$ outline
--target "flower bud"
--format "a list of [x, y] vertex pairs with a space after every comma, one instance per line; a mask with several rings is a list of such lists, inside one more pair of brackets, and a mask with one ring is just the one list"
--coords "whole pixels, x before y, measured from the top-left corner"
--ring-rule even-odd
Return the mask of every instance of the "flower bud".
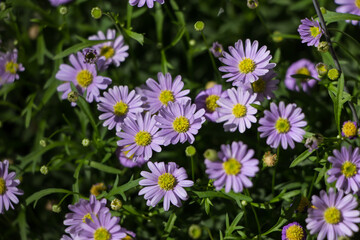
[[94, 19], [98, 19], [102, 17], [102, 11], [99, 7], [95, 7], [94, 8], [93, 7], [91, 11], [91, 15]]
[[274, 31], [272, 35], [272, 37], [273, 41], [278, 43], [283, 41], [283, 37], [281, 36], [281, 32], [279, 31]]
[[318, 147], [323, 141], [323, 136], [320, 134], [314, 134], [316, 135], [312, 135], [309, 139], [308, 137], [305, 142], [305, 147], [307, 147], [308, 148], [310, 152], [316, 149], [318, 149]]
[[195, 30], [198, 31], [203, 31], [203, 30], [205, 26], [204, 22], [202, 21], [197, 21], [194, 25]]
[[318, 51], [324, 53], [328, 52], [329, 48], [329, 44], [325, 41], [321, 41], [318, 45], [317, 47]]
[[247, 2], [247, 6], [251, 9], [253, 9], [257, 8], [259, 4], [258, 0], [248, 0]]
[[90, 143], [90, 140], [88, 138], [84, 138], [82, 141], [82, 145], [85, 147], [88, 147]]
[[71, 91], [70, 93], [69, 91], [67, 98], [69, 102], [76, 102], [78, 99], [79, 94], [77, 92], [73, 91]]
[[52, 207], [52, 211], [56, 213], [60, 213], [61, 211], [61, 206], [54, 204]]
[[122, 207], [122, 203], [121, 200], [120, 200], [116, 198], [115, 199], [111, 201], [111, 209], [115, 211], [117, 211]]
[[193, 239], [198, 239], [200, 238], [202, 234], [202, 230], [200, 226], [196, 224], [193, 224], [189, 227], [188, 232], [189, 236]]
[[319, 62], [321, 63], [316, 64], [316, 70], [319, 76], [322, 77], [326, 76], [326, 75], [328, 72], [328, 66], [326, 64]]
[[41, 174], [46, 175], [48, 174], [48, 167], [44, 165], [42, 167], [41, 165], [40, 172]]
[[66, 6], [61, 6], [59, 9], [59, 13], [62, 15], [66, 15], [68, 12], [68, 10]]
[[278, 160], [277, 154], [273, 154], [269, 151], [267, 152], [263, 155], [263, 156], [262, 160], [264, 165], [268, 167], [272, 167], [275, 166]]
[[243, 200], [241, 201], [241, 205], [245, 206], [249, 203], [247, 201]]
[[190, 39], [189, 42], [190, 47], [191, 46], [195, 46], [196, 45], [196, 41], [194, 39]]
[[4, 11], [6, 8], [6, 6], [5, 2], [1, 2], [0, 5], [0, 11]]
[[329, 70], [327, 74], [327, 75], [329, 79], [334, 81], [338, 79], [340, 75], [339, 71], [337, 69], [333, 68]]
[[205, 89], [209, 89], [215, 86], [216, 84], [216, 82], [214, 81], [210, 81], [206, 83], [205, 88]]
[[39, 142], [40, 146], [45, 147], [47, 146], [46, 140], [45, 139], [41, 139]]
[[35, 24], [34, 24], [30, 26], [28, 30], [28, 35], [31, 40], [35, 40], [38, 36], [40, 31], [40, 29], [39, 25]]
[[196, 148], [192, 146], [188, 146], [185, 150], [186, 156], [191, 157], [195, 155], [196, 153]]
[[97, 61], [98, 57], [97, 51], [95, 49], [87, 48], [83, 50], [84, 58], [84, 63], [93, 64]]
[[207, 159], [213, 162], [218, 160], [218, 158], [216, 150], [212, 149], [208, 149], [204, 152], [203, 156]]

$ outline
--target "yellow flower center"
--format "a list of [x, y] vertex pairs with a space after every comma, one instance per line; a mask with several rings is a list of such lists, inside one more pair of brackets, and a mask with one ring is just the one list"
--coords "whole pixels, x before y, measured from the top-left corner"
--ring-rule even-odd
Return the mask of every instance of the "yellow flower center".
[[123, 240], [130, 240], [134, 239], [130, 236], [128, 235], [124, 238], [121, 239]]
[[6, 62], [5, 67], [5, 71], [12, 74], [16, 74], [17, 71], [19, 66], [18, 64], [12, 61], [8, 61], [10, 62]]
[[212, 112], [211, 113], [215, 111], [219, 106], [216, 102], [216, 101], [221, 98], [217, 95], [210, 95], [206, 98], [205, 102], [206, 106], [206, 110], [207, 108], [208, 112]]
[[347, 161], [345, 161], [342, 166], [341, 169], [342, 174], [347, 178], [353, 177], [353, 176], [357, 174], [357, 167], [354, 163]]
[[2, 195], [6, 192], [7, 188], [6, 187], [6, 183], [4, 179], [0, 177], [0, 195]]
[[244, 105], [237, 103], [239, 104], [234, 105], [233, 109], [232, 110], [233, 115], [237, 118], [240, 118], [246, 115], [247, 111], [247, 109]]
[[100, 51], [100, 56], [104, 56], [107, 59], [112, 58], [110, 57], [114, 56], [114, 52], [115, 54], [114, 48], [113, 48], [110, 46], [103, 46]]
[[324, 217], [325, 221], [329, 224], [336, 224], [340, 222], [341, 218], [341, 214], [340, 210], [339, 210], [335, 207], [330, 207], [326, 209], [324, 213]]
[[240, 162], [233, 158], [231, 158], [227, 160], [227, 161], [222, 164], [224, 170], [227, 175], [237, 175], [240, 171], [242, 166]]
[[90, 192], [92, 195], [97, 196], [101, 194], [102, 192], [106, 190], [106, 187], [104, 183], [97, 183], [99, 184], [95, 184], [91, 187]]
[[174, 102], [175, 99], [173, 94], [172, 91], [168, 90], [162, 90], [158, 98], [163, 105], [167, 106], [169, 101]]
[[356, 7], [360, 9], [360, 0], [355, 0], [355, 3]]
[[[130, 150], [126, 151], [123, 152], [123, 153], [125, 156], [126, 157], [131, 160], [132, 160], [132, 159], [134, 155], [134, 154], [129, 157], [126, 156]], [[123, 148], [125, 148], [131, 145], [127, 145]]]
[[286, 231], [286, 238], [289, 240], [302, 240], [304, 237], [304, 232], [302, 228], [300, 226], [296, 225], [291, 225]]
[[86, 219], [88, 219], [92, 221], [93, 222], [94, 222], [92, 218], [90, 213], [86, 213], [88, 214], [84, 215], [82, 219], [83, 223], [86, 223]]
[[174, 176], [172, 174], [168, 173], [164, 173], [158, 177], [158, 185], [159, 185], [161, 189], [168, 191], [173, 189], [174, 188], [176, 184], [176, 180]]
[[278, 119], [275, 124], [275, 127], [278, 133], [287, 133], [290, 129], [290, 124], [288, 120], [284, 118], [280, 118], [282, 117], [278, 118]]
[[113, 106], [113, 107], [115, 115], [120, 116], [125, 115], [128, 111], [128, 105], [122, 101], [118, 102]]
[[346, 138], [347, 137], [352, 137], [356, 136], [357, 132], [357, 130], [356, 126], [353, 122], [349, 121], [343, 124], [342, 131]]
[[255, 62], [251, 59], [249, 58], [245, 58], [239, 63], [238, 68], [239, 66], [239, 71], [244, 74], [247, 74], [253, 72], [255, 70], [256, 66]]
[[83, 70], [79, 71], [76, 77], [76, 79], [79, 85], [84, 88], [88, 87], [92, 82], [93, 80], [93, 76], [90, 71], [86, 70]]
[[309, 70], [307, 69], [309, 68], [303, 67], [301, 68], [299, 68], [296, 72], [296, 74], [300, 74], [304, 75], [311, 76], [311, 74]]
[[135, 136], [135, 140], [134, 138], [135, 143], [139, 146], [147, 146], [151, 143], [152, 139], [152, 137], [149, 132], [145, 131], [139, 131]]
[[107, 240], [111, 239], [111, 235], [106, 228], [102, 227], [99, 228], [95, 231], [93, 236], [94, 238], [94, 240]]
[[319, 28], [319, 27], [312, 26], [314, 27], [310, 27], [310, 32], [312, 37], [314, 37], [314, 38], [318, 36], [321, 32]]
[[254, 93], [260, 93], [264, 92], [265, 88], [266, 88], [266, 84], [264, 80], [261, 78], [258, 79], [258, 80], [252, 83], [251, 82], [252, 88]]
[[189, 120], [185, 117], [183, 116], [179, 116], [181, 117], [177, 117], [173, 122], [173, 129], [178, 132], [181, 133], [187, 132], [189, 130], [190, 126]]

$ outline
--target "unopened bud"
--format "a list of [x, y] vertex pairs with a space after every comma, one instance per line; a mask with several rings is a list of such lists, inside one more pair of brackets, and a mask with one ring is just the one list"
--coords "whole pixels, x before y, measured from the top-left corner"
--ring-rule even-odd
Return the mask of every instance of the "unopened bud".
[[334, 81], [338, 79], [340, 75], [338, 70], [334, 68], [329, 70], [327, 75], [329, 79]]
[[191, 157], [195, 155], [196, 153], [196, 148], [192, 146], [188, 146], [185, 150], [186, 156]]
[[212, 149], [208, 149], [204, 152], [203, 156], [207, 159], [211, 161], [213, 161], [213, 162], [218, 160], [218, 156], [216, 150]]
[[91, 11], [91, 15], [94, 19], [98, 19], [102, 17], [102, 11], [99, 7], [95, 7], [94, 8], [93, 7]]
[[195, 30], [198, 31], [203, 31], [203, 30], [205, 26], [204, 22], [202, 21], [197, 21], [194, 25]]
[[69, 102], [76, 102], [78, 99], [79, 94], [77, 92], [73, 91], [72, 91], [68, 93], [67, 98]]
[[188, 232], [189, 236], [193, 239], [198, 239], [200, 238], [202, 234], [202, 230], [200, 226], [196, 224], [193, 224], [189, 227]]
[[278, 160], [277, 154], [274, 154], [269, 151], [267, 152], [263, 155], [262, 161], [263, 159], [263, 164], [268, 167], [272, 167], [275, 166]]
[[6, 6], [5, 2], [1, 2], [0, 5], [0, 11], [4, 11], [6, 8]]
[[48, 174], [48, 167], [44, 165], [42, 167], [41, 165], [40, 172], [41, 174], [46, 175]]
[[45, 147], [47, 146], [46, 140], [45, 139], [41, 139], [39, 142], [40, 146]]
[[111, 206], [112, 210], [117, 211], [122, 207], [122, 203], [121, 200], [120, 200], [116, 198], [115, 199], [111, 201]]
[[90, 143], [90, 140], [88, 138], [84, 138], [82, 141], [82, 145], [85, 147], [88, 147]]
[[247, 2], [247, 6], [251, 9], [253, 9], [257, 8], [259, 4], [258, 0], [248, 0]]
[[272, 38], [274, 42], [282, 42], [283, 40], [283, 38], [280, 31], [274, 31], [273, 35], [272, 33]]
[[316, 63], [316, 70], [319, 76], [322, 77], [326, 76], [326, 75], [328, 72], [328, 66], [326, 64], [322, 63], [318, 63], [317, 65]]
[[56, 213], [60, 213], [61, 211], [61, 206], [54, 204], [52, 207], [52, 211]]
[[241, 205], [245, 206], [249, 203], [247, 201], [243, 200], [241, 201]]
[[68, 12], [68, 10], [66, 6], [61, 6], [59, 9], [59, 13], [62, 15], [66, 15]]
[[205, 88], [205, 89], [209, 89], [215, 86], [216, 84], [216, 82], [214, 81], [210, 81], [206, 83]]
[[318, 51], [324, 53], [328, 52], [329, 48], [329, 44], [325, 41], [321, 41], [318, 45], [317, 47]]
[[195, 46], [196, 45], [196, 41], [194, 39], [190, 39], [192, 40], [189, 40], [189, 45], [191, 46]]

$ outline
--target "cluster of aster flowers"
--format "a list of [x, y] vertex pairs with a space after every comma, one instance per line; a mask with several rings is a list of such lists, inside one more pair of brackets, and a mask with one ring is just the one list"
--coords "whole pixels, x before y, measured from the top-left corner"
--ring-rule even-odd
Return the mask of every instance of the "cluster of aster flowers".
[[25, 69], [22, 64], [17, 62], [18, 57], [18, 53], [17, 49], [15, 49], [6, 53], [0, 52], [0, 87], [5, 84], [13, 83], [15, 80], [19, 79], [19, 74], [17, 73], [24, 71]]

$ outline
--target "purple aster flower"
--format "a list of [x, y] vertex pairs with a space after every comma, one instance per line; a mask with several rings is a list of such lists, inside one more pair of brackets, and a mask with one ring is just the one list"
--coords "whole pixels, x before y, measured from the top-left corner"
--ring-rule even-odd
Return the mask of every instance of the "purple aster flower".
[[269, 62], [272, 58], [270, 51], [266, 51], [268, 47], [264, 46], [258, 50], [259, 43], [255, 40], [251, 45], [251, 41], [248, 38], [245, 43], [245, 50], [242, 39], [235, 43], [235, 48], [231, 46], [228, 48], [230, 53], [223, 52], [223, 56], [218, 59], [227, 66], [222, 66], [218, 69], [222, 72], [227, 73], [221, 77], [228, 78], [227, 81], [232, 82], [235, 87], [240, 83], [253, 82], [257, 80], [261, 76], [265, 75], [268, 71], [277, 65]]
[[80, 236], [84, 238], [84, 240], [118, 240], [126, 237], [126, 233], [123, 232], [119, 224], [120, 218], [118, 217], [112, 217], [110, 211], [103, 211], [96, 214], [92, 213], [90, 218], [85, 219], [85, 223], [80, 224], [82, 229]]
[[[303, 91], [309, 93], [311, 88], [315, 86], [318, 80], [312, 79], [317, 77], [317, 72], [314, 64], [310, 61], [306, 59], [301, 59], [291, 64], [286, 73], [285, 81], [285, 85], [288, 89], [299, 92], [300, 90], [299, 86], [300, 84], [303, 90]], [[300, 74], [310, 76], [314, 78], [301, 79], [298, 79], [291, 77], [291, 75]], [[299, 81], [299, 83], [296, 82]]]
[[223, 47], [220, 43], [216, 42], [214, 42], [211, 48], [210, 49], [210, 50], [215, 57], [218, 58], [222, 56], [223, 48]]
[[163, 145], [164, 141], [163, 137], [159, 137], [158, 131], [159, 129], [156, 125], [155, 116], [151, 116], [149, 112], [146, 112], [145, 115], [137, 114], [135, 118], [126, 118], [122, 127], [123, 132], [119, 132], [115, 133], [122, 139], [117, 142], [118, 146], [124, 147], [122, 151], [127, 152], [126, 156], [129, 157], [133, 156], [135, 162], [139, 157], [143, 157], [147, 162], [152, 156], [152, 151], [160, 152], [161, 150], [160, 145]]
[[[68, 95], [71, 91], [71, 83], [73, 83], [79, 92], [79, 94], [83, 95], [85, 91], [87, 92], [86, 99], [90, 104], [94, 100], [98, 102], [99, 100], [100, 93], [99, 89], [105, 90], [108, 85], [112, 82], [110, 78], [99, 76], [98, 77], [95, 65], [91, 64], [84, 63], [84, 55], [80, 52], [78, 52], [77, 55], [70, 55], [69, 60], [72, 66], [65, 64], [61, 64], [59, 70], [56, 75], [57, 79], [66, 82], [60, 85], [59, 85], [57, 89], [59, 92], [63, 92], [62, 99], [67, 99]], [[73, 101], [72, 106], [77, 105]]]
[[50, 4], [55, 7], [60, 5], [65, 4], [72, 1], [73, 0], [49, 0]]
[[109, 210], [106, 206], [106, 199], [98, 200], [97, 201], [95, 195], [90, 195], [90, 201], [84, 200], [85, 199], [80, 199], [77, 203], [73, 205], [69, 205], [68, 208], [73, 212], [71, 213], [67, 213], [65, 216], [64, 225], [69, 226], [65, 230], [66, 233], [74, 234], [74, 235], [78, 234], [82, 231], [81, 224], [85, 222], [86, 219], [95, 220], [91, 217], [94, 215], [96, 216], [102, 212], [109, 212]]
[[179, 142], [184, 144], [187, 140], [191, 145], [195, 139], [194, 137], [198, 132], [202, 125], [205, 121], [205, 117], [203, 117], [205, 110], [203, 109], [196, 111], [196, 104], [191, 104], [191, 100], [183, 104], [178, 102], [169, 102], [168, 107], [160, 109], [158, 116], [155, 116], [155, 120], [157, 121], [157, 126], [162, 129], [159, 132], [159, 136], [164, 138], [164, 145], [166, 146], [170, 144], [170, 143], [174, 145]]
[[270, 70], [268, 70], [270, 71], [263, 76], [259, 77], [259, 79], [252, 83], [248, 82], [243, 84], [239, 84], [239, 87], [243, 88], [243, 89], [248, 91], [252, 94], [255, 93], [257, 94], [256, 101], [264, 101], [265, 98], [268, 99], [274, 98], [275, 96], [273, 92], [278, 89], [278, 85], [279, 81], [278, 79], [274, 79], [277, 75], [274, 71]]
[[129, 91], [127, 86], [115, 86], [107, 91], [109, 92], [104, 92], [104, 97], [100, 97], [100, 101], [98, 105], [98, 110], [104, 113], [99, 116], [99, 120], [105, 120], [103, 124], [104, 127], [108, 127], [109, 130], [113, 129], [116, 125], [116, 131], [121, 131], [121, 126], [126, 118], [135, 118], [136, 114], [142, 112], [143, 108], [141, 107], [143, 103], [140, 99], [141, 97], [135, 93], [135, 90]]
[[7, 160], [2, 161], [4, 162], [0, 162], [0, 214], [2, 214], [9, 209], [10, 206], [13, 210], [14, 208], [13, 203], [16, 204], [20, 202], [16, 196], [17, 195], [23, 195], [23, 191], [16, 187], [20, 184], [20, 180], [14, 178], [16, 176], [15, 172], [8, 172], [9, 165], [9, 161]]
[[168, 211], [170, 206], [170, 202], [174, 205], [178, 207], [182, 206], [181, 200], [187, 200], [188, 198], [187, 192], [184, 189], [184, 187], [191, 187], [194, 183], [190, 180], [186, 180], [188, 177], [185, 169], [182, 167], [179, 168], [177, 164], [173, 162], [166, 164], [163, 162], [158, 163], [158, 162], [153, 163], [148, 161], [148, 167], [151, 172], [142, 171], [140, 174], [146, 179], [140, 180], [139, 185], [146, 186], [139, 191], [139, 195], [144, 195], [144, 197], [147, 201], [147, 205], [150, 206], [155, 207], [159, 201], [163, 198], [163, 206], [165, 211]]
[[295, 146], [294, 142], [302, 142], [305, 131], [301, 128], [307, 125], [306, 121], [303, 120], [305, 116], [302, 112], [301, 108], [297, 108], [296, 104], [289, 104], [285, 106], [284, 102], [280, 102], [278, 107], [275, 103], [271, 103], [270, 108], [271, 111], [265, 110], [264, 113], [264, 117], [259, 120], [260, 126], [257, 131], [261, 132], [260, 137], [267, 137], [266, 143], [273, 148], [277, 148], [280, 144], [280, 141], [283, 149], [287, 149], [288, 145], [293, 149]]
[[126, 235], [125, 239], [124, 237], [123, 240], [130, 240], [135, 239], [136, 235], [135, 233], [124, 228], [121, 228], [121, 232], [124, 232]]
[[123, 152], [122, 149], [122, 147], [118, 147], [116, 151], [116, 155], [119, 160], [120, 164], [125, 167], [128, 168], [140, 167], [145, 164], [145, 161], [143, 157], [138, 157], [136, 161], [133, 160], [133, 156], [127, 157], [126, 154], [128, 153], [127, 151]]
[[297, 222], [293, 222], [289, 224], [288, 224], [282, 228], [282, 240], [305, 240], [306, 238], [306, 233], [302, 226], [298, 223]]
[[323, 33], [323, 31], [317, 19], [316, 21], [312, 20], [310, 20], [307, 18], [301, 20], [301, 23], [298, 28], [298, 31], [302, 40], [302, 43], [307, 43], [307, 46], [315, 46], [317, 47], [320, 41], [320, 39]]
[[15, 81], [15, 80], [20, 78], [19, 77], [18, 72], [21, 72], [25, 70], [25, 69], [21, 63], [17, 63], [18, 53], [17, 54], [17, 49], [13, 49], [15, 50], [2, 54], [0, 54], [0, 86], [7, 83], [11, 83]]
[[61, 239], [59, 240], [84, 240], [86, 239], [82, 237], [77, 234], [70, 234], [70, 236], [66, 235], [63, 235]]
[[308, 147], [309, 152], [313, 152], [311, 151], [318, 149], [319, 145], [323, 142], [324, 139], [322, 135], [320, 134], [315, 134], [310, 137], [306, 139], [305, 144], [304, 144], [307, 149]]
[[329, 195], [323, 189], [320, 193], [320, 197], [316, 196], [312, 196], [312, 204], [314, 208], [308, 208], [308, 216], [305, 220], [307, 224], [307, 229], [310, 230], [310, 234], [314, 234], [319, 233], [317, 237], [318, 240], [323, 240], [326, 236], [328, 240], [336, 240], [340, 236], [352, 236], [353, 232], [357, 232], [359, 229], [357, 225], [360, 221], [360, 212], [356, 209], [358, 205], [356, 198], [349, 194], [345, 196], [342, 190], [337, 193], [336, 194], [333, 188], [329, 188]]
[[327, 159], [332, 163], [332, 168], [326, 173], [330, 176], [327, 179], [328, 182], [331, 183], [336, 181], [336, 188], [343, 190], [346, 194], [351, 193], [357, 193], [360, 188], [360, 171], [359, 173], [360, 165], [360, 159], [359, 148], [355, 148], [353, 152], [351, 145], [349, 148], [343, 147], [341, 148], [341, 152], [337, 150], [333, 150], [333, 155], [335, 156], [331, 156]]
[[105, 36], [103, 32], [99, 31], [97, 35], [90, 36], [88, 40], [109, 40], [109, 42], [102, 43], [94, 46], [93, 48], [99, 53], [99, 58], [103, 60], [99, 67], [102, 70], [106, 69], [112, 62], [116, 67], [120, 66], [120, 63], [125, 61], [125, 59], [128, 55], [127, 51], [130, 47], [124, 43], [124, 39], [122, 35], [116, 37], [116, 31], [113, 29], [107, 29], [107, 35]]
[[247, 150], [247, 145], [240, 141], [238, 142], [232, 142], [231, 146], [229, 145], [221, 145], [221, 152], [218, 152], [218, 156], [220, 160], [215, 162], [205, 159], [206, 171], [210, 179], [214, 179], [214, 185], [217, 190], [221, 190], [225, 184], [225, 192], [230, 192], [231, 188], [235, 193], [242, 192], [244, 188], [249, 188], [253, 185], [249, 178], [250, 177], [254, 177], [259, 170], [258, 166], [259, 162], [257, 159], [253, 158], [254, 154], [254, 150], [251, 149]]
[[89, 48], [87, 48], [82, 51], [84, 55], [84, 63], [95, 64], [99, 56], [98, 55], [97, 51], [95, 49]]
[[351, 121], [349, 120], [344, 122], [342, 128], [342, 136], [347, 138], [352, 139], [356, 138], [358, 134], [358, 130], [356, 122]]
[[202, 91], [197, 95], [195, 99], [195, 103], [197, 107], [197, 109], [205, 109], [205, 116], [209, 121], [216, 122], [216, 121], [219, 117], [220, 116], [218, 111], [216, 111], [219, 107], [220, 106], [216, 103], [220, 98], [223, 99], [228, 97], [227, 92], [228, 91], [222, 91], [222, 86], [218, 84], [217, 84], [212, 87], [203, 91]]
[[233, 88], [227, 90], [228, 98], [220, 99], [216, 102], [220, 106], [217, 110], [220, 116], [217, 120], [217, 122], [225, 122], [224, 127], [225, 131], [229, 131], [234, 132], [238, 128], [240, 133], [244, 133], [247, 128], [251, 128], [251, 123], [255, 123], [257, 121], [254, 115], [257, 113], [257, 109], [251, 106], [250, 104], [261, 104], [255, 100], [257, 96], [256, 94], [251, 94], [247, 91], [245, 91], [241, 88]]
[[149, 78], [146, 82], [146, 88], [143, 89], [143, 93], [147, 99], [147, 103], [151, 114], [157, 113], [163, 106], [167, 106], [169, 102], [185, 102], [191, 99], [185, 95], [189, 94], [190, 90], [182, 90], [185, 84], [181, 80], [181, 75], [177, 75], [173, 82], [170, 73], [166, 73], [165, 76], [160, 72], [157, 74], [159, 83], [153, 79]]
[[[335, 0], [335, 3], [340, 5], [337, 9], [336, 7], [336, 12], [343, 13], [348, 13], [358, 15], [360, 15], [360, 1], [358, 0]], [[353, 25], [357, 25], [359, 22], [355, 20], [350, 21]], [[350, 22], [348, 19], [347, 22]]]
[[153, 8], [154, 6], [154, 2], [157, 2], [161, 4], [164, 4], [165, 0], [129, 0], [129, 4], [132, 6], [138, 5], [136, 6], [138, 7], [142, 7], [146, 4], [148, 8]]

